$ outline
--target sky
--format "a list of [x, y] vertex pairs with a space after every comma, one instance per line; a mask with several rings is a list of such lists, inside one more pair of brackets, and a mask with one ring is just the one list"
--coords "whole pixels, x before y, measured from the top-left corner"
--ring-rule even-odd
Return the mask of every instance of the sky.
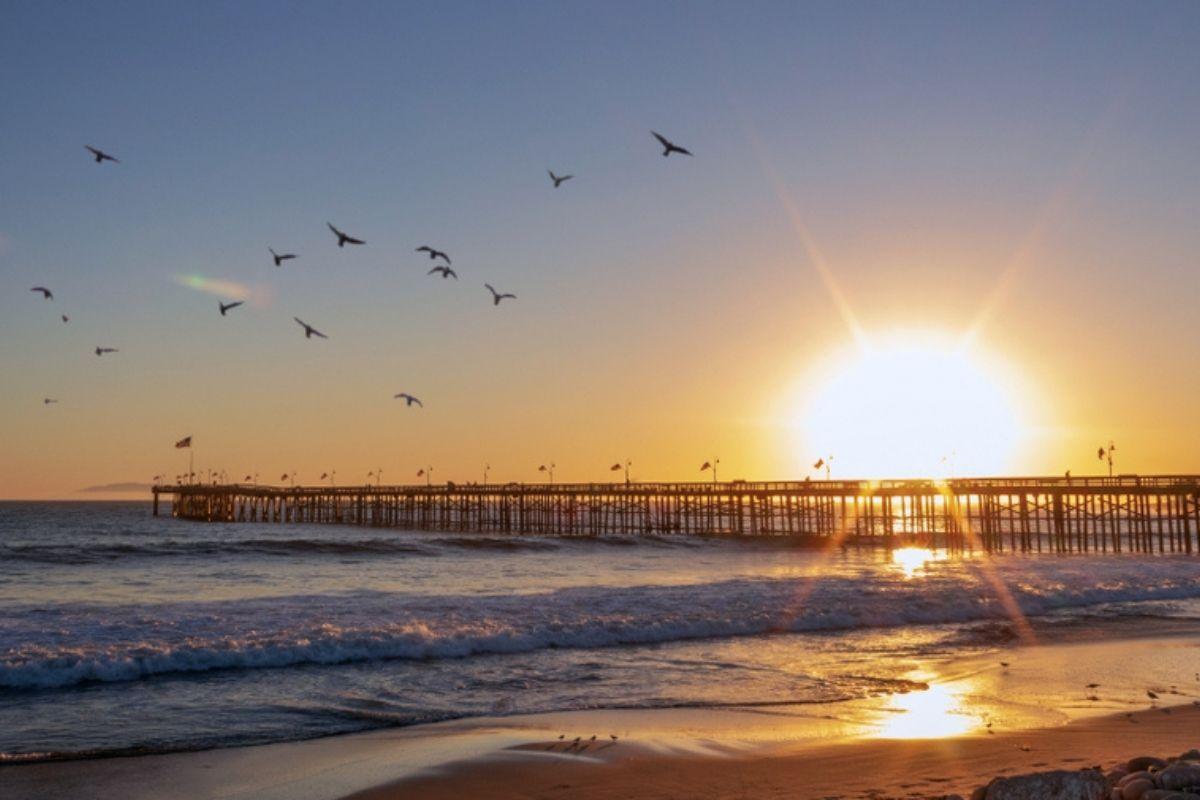
[[[721, 479], [821, 478], [811, 464], [830, 454], [833, 478], [935, 474], [1099, 474], [1096, 447], [1115, 441], [1117, 472], [1197, 472], [1200, 251], [1200, 6], [1193, 3], [211, 3], [7, 4], [0, 43], [0, 498], [82, 498], [85, 487], [179, 475], [191, 454], [198, 469], [311, 483], [326, 471], [346, 485], [382, 468], [385, 483], [413, 482], [429, 466], [435, 480], [535, 481], [539, 464], [555, 463], [557, 481], [610, 481], [612, 463], [630, 461], [634, 480], [698, 480], [700, 463], [719, 457]], [[459, 281], [429, 277], [425, 243], [450, 253]], [[229, 284], [250, 301], [221, 318], [212, 289]], [[662, 158], [653, 129], [696, 154]], [[368, 242], [339, 250], [326, 221]], [[121, 164], [93, 164], [84, 144], [116, 154]], [[484, 282], [518, 296], [494, 308]], [[306, 341], [293, 315], [330, 336]], [[301, 256], [276, 269], [267, 247]], [[577, 176], [554, 190], [545, 170]], [[425, 408], [405, 408], [396, 392], [418, 395]], [[172, 447], [190, 434], [193, 453]], [[53, 302], [28, 290], [51, 287]]]

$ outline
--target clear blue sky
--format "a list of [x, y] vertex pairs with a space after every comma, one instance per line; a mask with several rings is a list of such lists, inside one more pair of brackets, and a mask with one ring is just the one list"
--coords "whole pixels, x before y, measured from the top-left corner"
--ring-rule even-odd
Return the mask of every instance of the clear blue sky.
[[[864, 327], [967, 327], [1019, 253], [1029, 252], [993, 320], [990, 342], [1053, 396], [1062, 380], [1074, 399], [1052, 424], [1146, 437], [1139, 420], [1182, 408], [1197, 380], [1170, 373], [1195, 360], [1200, 171], [1200, 5], [1193, 3], [485, 3], [4, 3], [0, 39], [0, 447], [4, 452], [1, 494], [62, 494], [87, 483], [145, 479], [175, 458], [157, 444], [192, 432], [209, 460], [239, 471], [325, 463], [293, 441], [300, 429], [353, 473], [387, 460], [397, 478], [428, 462], [468, 480], [483, 459], [499, 462], [558, 459], [566, 478], [590, 478], [609, 455], [636, 452], [652, 478], [719, 448], [741, 453], [743, 473], [776, 472], [790, 457], [771, 452], [771, 395], [848, 336], [781, 203], [779, 190], [792, 197]], [[271, 301], [221, 320], [213, 298], [172, 282], [187, 273], [246, 284]], [[1162, 388], [1170, 403], [1147, 407], [1133, 396], [1096, 401], [1114, 369]], [[436, 283], [413, 247], [428, 243], [451, 252], [463, 280]], [[387, 401], [402, 389], [430, 399], [419, 429]], [[694, 160], [659, 158], [652, 127], [695, 151]], [[332, 248], [327, 219], [370, 243], [356, 251]], [[483, 281], [519, 295], [518, 304], [491, 312]], [[1181, 455], [1162, 443], [1143, 467], [1179, 468]], [[299, 340], [293, 314], [330, 333], [329, 343]], [[302, 254], [279, 271], [269, 264], [268, 244]], [[83, 144], [113, 152], [123, 164], [92, 165]], [[1156, 435], [1200, 444], [1199, 426]], [[27, 292], [36, 283], [55, 289], [53, 307]], [[578, 177], [551, 191], [546, 168]], [[95, 359], [95, 345], [120, 346], [119, 357]], [[1067, 352], [1084, 338], [1105, 356]], [[1057, 360], [1045, 355], [1047, 340], [1064, 343]], [[1058, 469], [1060, 462], [1031, 460], [1026, 469]], [[62, 396], [48, 418], [40, 398]], [[1163, 343], [1147, 362], [1145, 337]]]

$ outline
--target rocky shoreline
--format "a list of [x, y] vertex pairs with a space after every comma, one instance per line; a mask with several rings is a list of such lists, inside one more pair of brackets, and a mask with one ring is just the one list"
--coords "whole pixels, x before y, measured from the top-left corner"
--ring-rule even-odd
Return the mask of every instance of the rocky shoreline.
[[[1162, 758], [1151, 756], [1139, 756], [1105, 770], [1099, 766], [1073, 771], [1059, 770], [996, 778], [972, 792], [970, 800], [1200, 800], [1200, 750], [1192, 749], [1177, 756]], [[959, 795], [947, 795], [939, 800], [963, 800]]]

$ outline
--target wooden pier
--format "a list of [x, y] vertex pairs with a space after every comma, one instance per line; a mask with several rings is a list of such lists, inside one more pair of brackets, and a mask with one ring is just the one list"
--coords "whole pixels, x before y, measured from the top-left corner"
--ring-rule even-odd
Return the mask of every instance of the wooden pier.
[[579, 536], [662, 535], [790, 537], [816, 544], [897, 546], [911, 544], [959, 550], [1071, 553], [1075, 552], [1200, 553], [1200, 475], [1170, 475], [1103, 478], [1054, 478], [1034, 477], [922, 480], [687, 483], [543, 484], [400, 486], [288, 487], [241, 485], [163, 485], [152, 488], [156, 516], [162, 495], [171, 496], [174, 517], [214, 522], [323, 523], [430, 531]]

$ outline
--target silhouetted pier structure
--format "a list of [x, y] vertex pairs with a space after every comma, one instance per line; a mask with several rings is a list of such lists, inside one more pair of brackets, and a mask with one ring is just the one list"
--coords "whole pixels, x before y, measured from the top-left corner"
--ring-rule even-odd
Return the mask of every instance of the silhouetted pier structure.
[[1200, 475], [1105, 477], [1101, 478], [1001, 478], [916, 480], [686, 483], [519, 484], [406, 486], [344, 486], [164, 485], [153, 487], [155, 515], [162, 495], [171, 496], [174, 517], [216, 522], [323, 523], [433, 531], [580, 536], [639, 535], [785, 536], [817, 543], [894, 546], [915, 544], [961, 551], [1200, 553]]

